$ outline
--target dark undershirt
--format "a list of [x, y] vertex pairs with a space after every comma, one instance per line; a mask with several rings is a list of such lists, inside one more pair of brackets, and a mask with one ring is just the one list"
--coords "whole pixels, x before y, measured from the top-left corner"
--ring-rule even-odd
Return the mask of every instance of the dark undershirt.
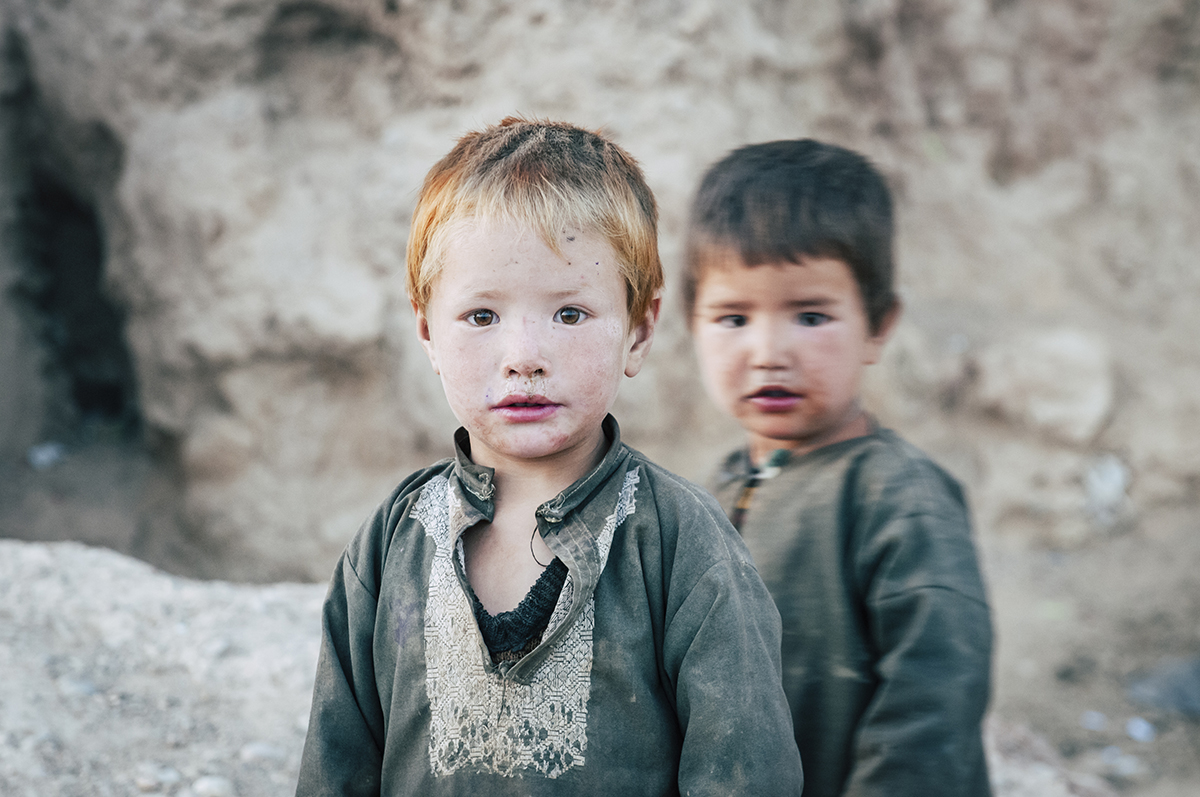
[[473, 591], [469, 589], [474, 615], [494, 663], [518, 660], [533, 650], [540, 642], [553, 612], [568, 572], [564, 563], [557, 556], [545, 569], [516, 608], [494, 615], [489, 614]]

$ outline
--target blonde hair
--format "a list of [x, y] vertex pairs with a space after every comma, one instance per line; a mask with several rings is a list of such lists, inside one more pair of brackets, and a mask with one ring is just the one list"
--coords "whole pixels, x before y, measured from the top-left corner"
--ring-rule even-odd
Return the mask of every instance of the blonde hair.
[[630, 324], [640, 323], [664, 281], [657, 245], [657, 207], [636, 160], [606, 137], [565, 123], [507, 117], [497, 125], [466, 134], [427, 174], [414, 213], [406, 254], [408, 295], [416, 308], [423, 312], [427, 307], [457, 220], [514, 222], [532, 228], [555, 253], [562, 254], [557, 238], [568, 230], [598, 234], [612, 246], [626, 289]]

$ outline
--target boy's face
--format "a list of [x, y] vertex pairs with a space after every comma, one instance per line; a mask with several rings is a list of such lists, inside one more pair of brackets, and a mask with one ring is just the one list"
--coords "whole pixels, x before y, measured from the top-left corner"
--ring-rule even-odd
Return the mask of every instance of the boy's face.
[[749, 433], [752, 459], [761, 463], [771, 451], [784, 447], [803, 454], [820, 446], [868, 433], [870, 424], [858, 401], [863, 366], [876, 362], [897, 315], [894, 310], [884, 321], [878, 333], [871, 333], [857, 282], [848, 264], [836, 258], [804, 258], [800, 264], [785, 262], [747, 267], [734, 251], [712, 250], [698, 285], [692, 328], [705, 386], [715, 403], [739, 422]]
[[640, 324], [629, 324], [625, 286], [611, 247], [600, 235], [566, 232], [559, 241], [563, 256], [554, 253], [533, 230], [515, 224], [497, 223], [488, 225], [469, 220], [457, 223], [426, 309], [418, 312], [418, 334], [435, 370], [439, 374], [451, 409], [470, 434], [474, 462], [491, 467], [534, 461], [563, 463], [589, 459], [601, 445], [601, 423], [615, 400], [622, 375], [634, 376], [640, 369], [650, 347], [659, 306], [658, 299]]

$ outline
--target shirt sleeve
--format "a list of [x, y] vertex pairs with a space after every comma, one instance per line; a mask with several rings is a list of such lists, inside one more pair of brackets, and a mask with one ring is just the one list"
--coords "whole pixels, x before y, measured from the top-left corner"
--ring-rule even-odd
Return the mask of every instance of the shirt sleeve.
[[873, 529], [857, 563], [860, 585], [865, 592], [867, 633], [875, 650], [878, 685], [857, 729], [854, 762], [845, 793], [847, 797], [976, 796], [990, 794], [980, 728], [988, 700], [992, 638], [991, 621], [965, 507], [955, 485], [949, 485], [945, 501], [935, 510], [889, 512], [887, 500], [868, 511]]
[[301, 761], [297, 797], [335, 794], [354, 797], [380, 794], [384, 728], [383, 714], [376, 686], [373, 658], [373, 641], [377, 596], [362, 583], [347, 553], [342, 556], [334, 573], [323, 609], [323, 631], [308, 730]]
[[[679, 793], [685, 795], [767, 794], [776, 795], [799, 795], [803, 784], [799, 754], [794, 742], [791, 717], [781, 682], [779, 615], [763, 582], [746, 555], [720, 560], [707, 569], [692, 585], [671, 585], [687, 593], [669, 617], [664, 641], [664, 665], [674, 683], [677, 715], [683, 735], [679, 772]], [[685, 527], [683, 535], [695, 535], [698, 529]]]

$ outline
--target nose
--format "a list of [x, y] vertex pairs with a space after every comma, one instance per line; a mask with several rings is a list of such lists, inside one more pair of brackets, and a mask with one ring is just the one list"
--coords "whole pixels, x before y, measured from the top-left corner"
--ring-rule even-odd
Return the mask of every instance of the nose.
[[779, 323], [773, 319], [764, 319], [752, 324], [747, 337], [750, 348], [750, 363], [753, 368], [765, 370], [782, 370], [790, 366], [790, 360], [786, 324]]
[[521, 319], [506, 330], [502, 367], [506, 377], [528, 378], [537, 376], [542, 378], [548, 374], [549, 362], [543, 337], [545, 330], [535, 319]]

